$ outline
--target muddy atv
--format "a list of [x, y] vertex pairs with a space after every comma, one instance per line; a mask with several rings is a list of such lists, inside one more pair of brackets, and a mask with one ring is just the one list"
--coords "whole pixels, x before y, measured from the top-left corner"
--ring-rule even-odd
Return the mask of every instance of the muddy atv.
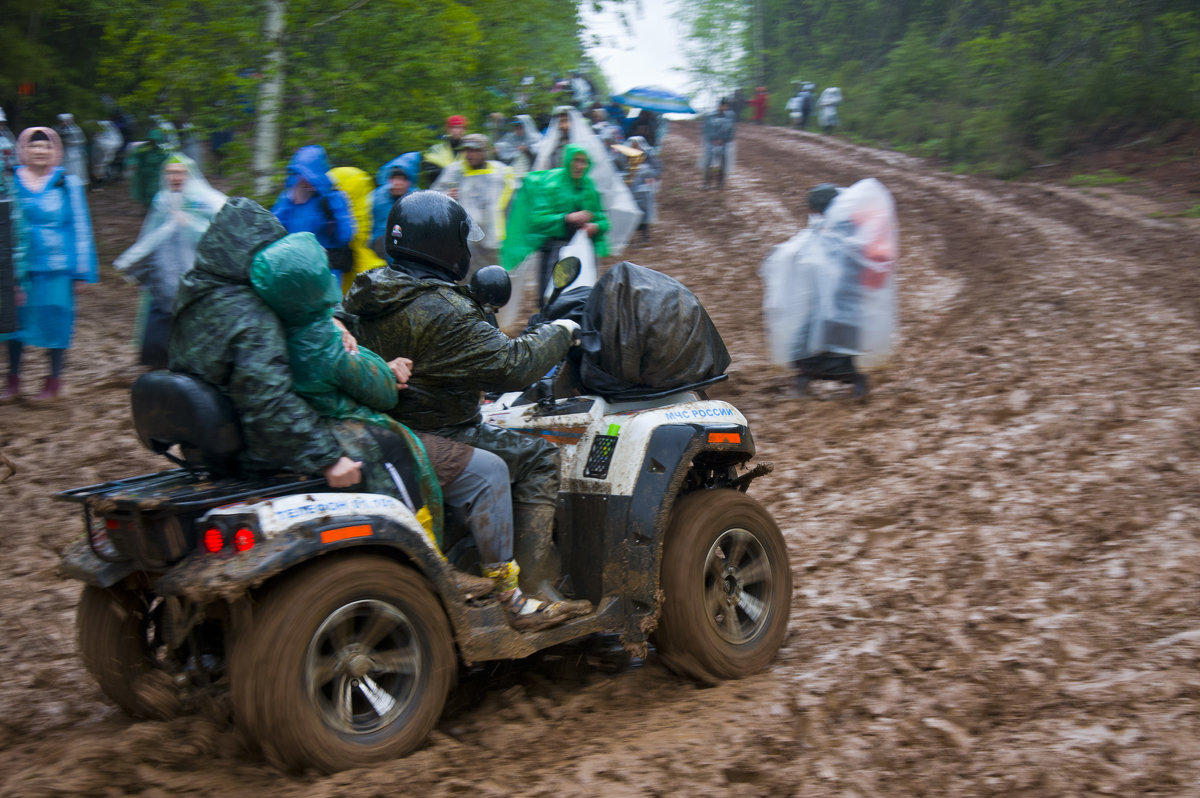
[[408, 505], [390, 497], [330, 489], [323, 480], [286, 473], [265, 479], [239, 479], [235, 465], [241, 442], [233, 407], [216, 389], [182, 373], [156, 372], [141, 376], [132, 391], [135, 428], [143, 444], [177, 461], [171, 470], [61, 492], [57, 498], [82, 504], [86, 534], [63, 554], [63, 573], [85, 583], [76, 614], [82, 661], [108, 697], [133, 718], [166, 718], [228, 691], [235, 723], [275, 764], [333, 771], [400, 757], [418, 747], [437, 723], [460, 664], [526, 657], [546, 648], [600, 633], [616, 634], [627, 649], [643, 654], [651, 642], [669, 668], [705, 682], [742, 677], [766, 668], [782, 643], [788, 620], [792, 583], [784, 540], [772, 517], [745, 491], [770, 465], [747, 466], [755, 451], [747, 420], [729, 403], [706, 399], [704, 383], [614, 402], [596, 395], [556, 399], [536, 390], [499, 397], [485, 408], [488, 421], [557, 442], [562, 455], [555, 537], [566, 577], [560, 587], [594, 604], [595, 612], [543, 631], [518, 633], [500, 603], [461, 586], [455, 575], [478, 559], [469, 535], [452, 517], [432, 537]]

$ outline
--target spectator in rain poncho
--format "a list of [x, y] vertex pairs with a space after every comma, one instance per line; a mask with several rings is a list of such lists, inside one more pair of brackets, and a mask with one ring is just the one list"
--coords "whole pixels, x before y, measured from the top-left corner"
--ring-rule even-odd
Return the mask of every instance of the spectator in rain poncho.
[[842, 101], [842, 93], [839, 87], [829, 87], [823, 90], [817, 103], [818, 107], [818, 121], [823, 131], [827, 134], [832, 133], [839, 123], [838, 107]]
[[116, 168], [116, 162], [117, 156], [124, 144], [124, 140], [117, 126], [110, 120], [101, 120], [97, 123], [101, 130], [93, 137], [91, 165], [93, 180], [99, 183], [109, 182], [117, 177], [119, 173]]
[[331, 169], [327, 174], [337, 188], [346, 195], [355, 221], [355, 232], [350, 243], [353, 260], [352, 270], [341, 276], [341, 288], [343, 292], [347, 291], [357, 275], [386, 264], [370, 247], [372, 222], [374, 182], [368, 173], [355, 167], [344, 166]]
[[501, 253], [501, 262], [506, 270], [518, 273], [513, 279], [513, 297], [498, 315], [501, 327], [508, 327], [519, 318], [525, 283], [537, 283], [539, 297], [544, 295], [553, 266], [559, 258], [559, 252], [580, 232], [580, 240], [590, 240], [596, 257], [609, 255], [606, 233], [611, 228], [599, 192], [590, 178], [591, 160], [586, 149], [574, 143], [566, 145], [567, 166], [552, 170], [530, 172], [514, 197], [507, 234]]
[[7, 118], [4, 111], [0, 108], [0, 169], [6, 169], [10, 170], [17, 165], [17, 154], [16, 139], [7, 125]]
[[393, 159], [381, 167], [377, 174], [377, 186], [372, 197], [372, 210], [373, 218], [370, 239], [372, 245], [384, 234], [387, 216], [396, 200], [417, 190], [418, 173], [422, 156], [421, 152], [408, 152]]
[[203, 170], [203, 150], [199, 133], [195, 125], [189, 121], [182, 124], [181, 135], [181, 151], [196, 164], [198, 169]]
[[890, 353], [895, 325], [894, 273], [898, 247], [896, 213], [891, 195], [876, 179], [865, 179], [844, 190], [824, 183], [809, 193], [810, 225], [784, 244], [775, 247], [759, 269], [764, 282], [764, 320], [773, 362], [797, 369], [797, 391], [803, 396], [813, 379], [850, 383], [855, 397], [866, 396], [868, 381], [855, 365], [878, 366]]
[[127, 150], [126, 166], [130, 192], [134, 200], [148, 207], [159, 189], [163, 166], [171, 153], [165, 134], [157, 128], [153, 128], [149, 133], [147, 141], [129, 143]]
[[289, 233], [312, 232], [327, 252], [331, 269], [339, 281], [343, 274], [351, 272], [354, 266], [350, 244], [355, 232], [355, 224], [346, 195], [336, 188], [327, 174], [330, 168], [324, 148], [316, 145], [299, 148], [288, 164], [285, 186], [271, 210]]
[[703, 148], [698, 166], [703, 171], [703, 188], [709, 188], [715, 174], [717, 189], [722, 188], [726, 177], [733, 172], [735, 159], [735, 116], [726, 99], [722, 97], [716, 111], [711, 112], [705, 117], [702, 130]]
[[643, 136], [632, 136], [624, 142], [623, 148], [636, 150], [637, 154], [618, 150], [618, 168], [630, 188], [643, 216], [639, 227], [644, 242], [649, 240], [649, 226], [657, 220], [657, 204], [658, 182], [662, 169], [661, 162]]
[[511, 167], [518, 187], [525, 174], [531, 171], [542, 136], [529, 114], [520, 114], [513, 119], [511, 128], [497, 141], [495, 147], [498, 159]]
[[98, 267], [84, 185], [62, 167], [62, 145], [57, 133], [48, 128], [36, 127], [24, 130], [18, 140], [17, 196], [27, 237], [27, 248], [19, 280], [18, 311], [19, 330], [0, 336], [8, 341], [9, 368], [7, 385], [0, 399], [11, 399], [19, 394], [23, 349], [30, 345], [47, 349], [50, 369], [43, 390], [34, 398], [41, 400], [56, 398], [60, 390], [65, 354], [71, 343], [74, 319], [74, 288], [77, 281], [98, 282]]
[[56, 129], [61, 139], [64, 151], [63, 165], [67, 172], [75, 176], [86, 188], [90, 182], [88, 166], [87, 147], [87, 139], [83, 131], [75, 121], [73, 114], [65, 113], [58, 115], [59, 124]]
[[482, 267], [498, 263], [499, 249], [505, 238], [507, 213], [514, 186], [512, 170], [499, 161], [487, 159], [490, 142], [484, 134], [470, 134], [463, 139], [464, 160], [453, 162], [443, 170], [431, 188], [456, 199], [483, 231], [485, 237], [471, 245], [471, 264], [466, 280]]
[[146, 298], [141, 335], [140, 363], [152, 369], [166, 369], [169, 326], [180, 279], [193, 266], [199, 241], [226, 200], [225, 195], [210, 186], [192, 160], [176, 153], [169, 158], [163, 169], [159, 191], [155, 195], [138, 237], [134, 244], [114, 260], [114, 267], [142, 287]]
[[554, 117], [542, 140], [533, 167], [534, 171], [550, 170], [565, 166], [563, 152], [568, 143], [575, 144], [583, 148], [589, 156], [590, 164], [587, 176], [599, 193], [609, 226], [605, 239], [610, 254], [618, 256], [623, 252], [640, 222], [641, 214], [630, 191], [613, 166], [609, 148], [595, 134], [586, 120], [578, 110], [570, 106], [561, 106], [555, 109]]
[[461, 158], [463, 138], [466, 134], [468, 119], [461, 115], [452, 115], [446, 119], [446, 132], [436, 143], [423, 153], [419, 176], [420, 186], [426, 188], [431, 187], [443, 169], [454, 161]]

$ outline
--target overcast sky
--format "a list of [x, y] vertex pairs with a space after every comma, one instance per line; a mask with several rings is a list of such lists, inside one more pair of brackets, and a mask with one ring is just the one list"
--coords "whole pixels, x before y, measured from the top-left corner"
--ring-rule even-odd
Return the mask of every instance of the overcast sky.
[[589, 47], [589, 54], [605, 74], [614, 93], [620, 93], [640, 85], [657, 85], [682, 93], [688, 88], [687, 76], [672, 67], [683, 67], [685, 62], [681, 50], [681, 25], [674, 17], [679, 0], [641, 0], [640, 13], [633, 2], [625, 3], [625, 12], [633, 22], [632, 31], [627, 31], [620, 22], [619, 14], [611, 9], [598, 15], [592, 12], [590, 2], [581, 4], [581, 17], [589, 33], [588, 42], [593, 37], [599, 37], [599, 46]]

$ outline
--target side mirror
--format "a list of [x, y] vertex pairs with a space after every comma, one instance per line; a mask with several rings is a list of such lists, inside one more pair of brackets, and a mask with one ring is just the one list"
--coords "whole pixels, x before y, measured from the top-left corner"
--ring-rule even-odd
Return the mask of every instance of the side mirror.
[[512, 289], [511, 281], [507, 271], [499, 265], [489, 265], [478, 270], [470, 279], [467, 290], [471, 297], [481, 305], [486, 313], [492, 314], [510, 301]]
[[550, 307], [564, 289], [571, 285], [580, 275], [582, 268], [581, 260], [574, 256], [568, 256], [558, 261], [552, 269], [552, 277], [553, 291], [545, 302], [544, 307]]

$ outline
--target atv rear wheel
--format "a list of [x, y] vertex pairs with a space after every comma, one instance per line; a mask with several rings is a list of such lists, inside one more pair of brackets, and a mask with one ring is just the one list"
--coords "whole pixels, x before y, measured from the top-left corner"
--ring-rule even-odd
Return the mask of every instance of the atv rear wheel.
[[367, 765], [405, 755], [421, 744], [438, 720], [457, 670], [451, 632], [444, 611], [424, 578], [414, 570], [381, 557], [359, 556], [314, 566], [275, 588], [258, 608], [249, 630], [235, 642], [230, 674], [236, 724], [275, 763], [286, 768], [314, 768], [328, 772]]
[[153, 619], [145, 597], [124, 588], [102, 588], [87, 584], [81, 594], [76, 614], [77, 636], [81, 657], [87, 670], [96, 680], [104, 694], [130, 716], [142, 719], [165, 720], [176, 716], [181, 708], [181, 700], [172, 676], [158, 666], [151, 645]]
[[696, 491], [680, 499], [673, 510], [665, 541], [661, 585], [665, 595], [659, 627], [654, 636], [660, 653], [668, 667], [684, 675], [706, 682], [742, 677], [765, 669], [774, 657], [786, 633], [791, 601], [792, 582], [786, 547], [780, 529], [759, 503], [732, 488]]

